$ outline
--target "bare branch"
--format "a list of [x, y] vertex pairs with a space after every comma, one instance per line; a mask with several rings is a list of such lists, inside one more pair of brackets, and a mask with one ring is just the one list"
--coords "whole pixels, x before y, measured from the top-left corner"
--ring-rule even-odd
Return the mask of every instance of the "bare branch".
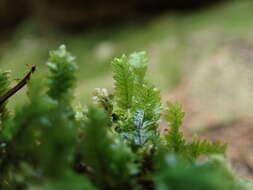
[[7, 100], [16, 93], [22, 88], [26, 85], [29, 80], [32, 73], [35, 72], [36, 68], [36, 66], [34, 65], [26, 65], [31, 67], [30, 71], [26, 74], [26, 75], [18, 84], [8, 91], [2, 96], [0, 98], [0, 106]]

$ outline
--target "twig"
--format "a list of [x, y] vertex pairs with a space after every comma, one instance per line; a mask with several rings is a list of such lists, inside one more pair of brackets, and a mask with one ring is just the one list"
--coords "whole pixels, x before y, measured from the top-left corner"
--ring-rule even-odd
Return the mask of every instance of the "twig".
[[36, 66], [34, 65], [26, 65], [31, 67], [30, 71], [26, 74], [26, 75], [18, 84], [8, 91], [2, 96], [0, 98], [0, 108], [2, 104], [12, 96], [16, 93], [22, 88], [26, 85], [29, 80], [32, 73], [35, 72], [36, 68]]

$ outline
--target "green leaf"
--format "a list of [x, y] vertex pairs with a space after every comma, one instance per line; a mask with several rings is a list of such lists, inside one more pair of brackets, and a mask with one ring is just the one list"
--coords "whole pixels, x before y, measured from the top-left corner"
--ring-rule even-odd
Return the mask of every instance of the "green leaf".
[[76, 82], [75, 73], [77, 69], [77, 66], [75, 62], [75, 57], [74, 57], [68, 52], [67, 51], [65, 46], [61, 45], [58, 50], [51, 51], [50, 53], [50, 57], [47, 63], [47, 65], [50, 71], [48, 83], [49, 83], [49, 88], [48, 93], [49, 97], [60, 102], [65, 102], [65, 104], [70, 103], [73, 97], [73, 92], [72, 90]]
[[182, 112], [182, 107], [180, 104], [176, 103], [175, 104], [168, 102], [167, 104], [169, 108], [166, 112], [165, 117], [169, 125], [169, 133], [167, 133], [165, 137], [167, 145], [170, 149], [176, 153], [179, 153], [184, 151], [185, 149], [186, 141], [183, 136], [183, 134], [180, 130], [180, 128], [182, 124], [182, 120], [185, 114], [186, 113]]
[[128, 62], [128, 58], [124, 55], [120, 58], [115, 58], [112, 62], [112, 69], [114, 74], [113, 77], [115, 81], [115, 95], [116, 101], [118, 105], [121, 109], [127, 109], [131, 108], [133, 99], [134, 87], [134, 77], [132, 72], [131, 67]]
[[205, 140], [201, 140], [195, 137], [192, 142], [187, 145], [187, 149], [191, 157], [196, 158], [201, 155], [219, 154], [224, 154], [226, 151], [226, 144], [222, 144], [218, 142], [216, 142], [212, 143], [212, 142]]

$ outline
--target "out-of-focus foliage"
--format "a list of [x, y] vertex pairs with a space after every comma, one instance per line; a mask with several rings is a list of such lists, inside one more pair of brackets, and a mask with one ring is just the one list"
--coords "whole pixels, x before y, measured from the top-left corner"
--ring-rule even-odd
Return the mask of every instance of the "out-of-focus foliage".
[[[140, 52], [114, 59], [112, 63], [115, 81], [115, 91], [109, 95], [105, 89], [97, 90], [95, 99], [99, 106], [89, 106], [87, 112], [78, 105], [78, 109], [73, 109], [71, 104], [75, 74], [74, 69], [75, 65], [71, 56], [62, 45], [59, 49], [50, 53], [50, 76], [33, 78], [29, 85], [28, 97], [30, 102], [18, 107], [13, 116], [2, 120], [0, 131], [0, 189], [12, 190], [33, 189], [59, 190], [64, 189], [87, 190], [109, 189], [116, 190], [123, 189], [144, 190], [163, 190], [168, 189], [179, 190], [189, 188], [196, 190], [206, 189], [215, 190], [247, 190], [248, 184], [237, 178], [228, 167], [223, 158], [225, 146], [205, 141], [201, 141], [196, 138], [192, 143], [187, 143], [179, 129], [184, 115], [179, 104], [168, 103], [169, 109], [165, 110], [166, 119], [169, 123], [170, 133], [163, 135], [157, 129], [163, 109], [160, 100], [159, 91], [147, 82], [145, 75], [147, 67], [147, 57], [144, 52]], [[200, 155], [206, 155], [208, 160], [204, 161], [197, 160]], [[125, 76], [130, 79], [131, 89], [127, 85]], [[212, 154], [219, 154], [217, 157]]]
[[[156, 186], [158, 190], [171, 190], [175, 189], [180, 190], [188, 189], [195, 190], [202, 190], [204, 189], [209, 190], [224, 189], [238, 190], [243, 189], [247, 189], [241, 185], [234, 177], [230, 172], [229, 169], [225, 167], [226, 163], [225, 163], [218, 157], [217, 159], [211, 157], [212, 163], [196, 163], [190, 164], [182, 160], [173, 155], [165, 156], [158, 175], [156, 179]], [[234, 183], [237, 181], [237, 185]]]
[[[0, 97], [1, 97], [6, 93], [9, 88], [10, 83], [9, 78], [9, 71], [1, 71], [0, 69]], [[0, 105], [0, 122], [5, 119], [6, 119], [7, 115], [8, 117], [8, 112], [6, 107], [6, 103], [2, 103], [4, 104]]]
[[75, 77], [74, 73], [76, 72], [77, 68], [76, 64], [74, 61], [75, 58], [66, 51], [65, 46], [60, 46], [59, 50], [53, 51], [50, 52], [50, 58], [48, 61], [47, 66], [48, 66], [50, 70], [48, 95], [53, 99], [59, 101], [64, 101], [65, 103], [69, 103], [73, 97], [70, 96], [74, 93], [70, 89], [73, 88], [75, 81]]

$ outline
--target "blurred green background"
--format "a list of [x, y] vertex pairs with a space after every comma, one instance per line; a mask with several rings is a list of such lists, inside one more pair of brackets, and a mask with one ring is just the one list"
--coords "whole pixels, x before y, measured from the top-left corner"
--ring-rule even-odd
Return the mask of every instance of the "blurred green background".
[[[82, 0], [0, 0], [0, 68], [12, 70], [12, 79], [21, 79], [27, 70], [26, 64], [37, 64], [37, 74], [46, 72], [46, 63], [49, 51], [56, 48], [62, 44], [66, 44], [68, 50], [75, 56], [79, 67], [77, 75], [78, 79], [75, 105], [79, 101], [83, 104], [91, 102], [92, 93], [94, 88], [106, 87], [112, 91], [113, 85], [110, 64], [113, 57], [138, 51], [147, 51], [150, 59], [148, 75], [149, 80], [161, 90], [163, 100], [178, 101], [183, 104], [186, 113], [185, 124], [191, 132], [197, 131], [211, 139], [219, 139], [229, 144], [229, 155], [235, 168], [239, 168], [242, 175], [252, 175], [253, 167], [253, 154], [252, 147], [253, 121], [252, 117], [253, 109], [253, 0], [247, 0], [155, 0], [131, 0], [127, 1], [109, 0], [86, 1]], [[22, 89], [10, 102], [10, 108], [27, 100], [25, 94], [26, 90]]]
[[[137, 51], [147, 51], [150, 59], [149, 72], [149, 79], [162, 90], [163, 99], [176, 99], [185, 104], [185, 108], [189, 113], [189, 125], [198, 129], [208, 125], [248, 117], [252, 113], [253, 101], [251, 100], [253, 84], [252, 72], [253, 66], [252, 60], [253, 36], [253, 2], [249, 0], [235, 1], [200, 1], [196, 0], [142, 1], [117, 1], [113, 0], [107, 1], [57, 0], [51, 1], [47, 0], [41, 1], [25, 0], [1, 0], [0, 7], [1, 32], [0, 51], [0, 63], [1, 69], [11, 69], [13, 78], [21, 79], [27, 69], [25, 64], [36, 64], [39, 72], [44, 72], [49, 50], [57, 48], [61, 44], [66, 44], [67, 48], [76, 56], [79, 67], [78, 74], [78, 83], [76, 93], [77, 101], [90, 102], [93, 89], [99, 87], [105, 87], [112, 89], [113, 83], [110, 68], [110, 62], [113, 57]], [[11, 101], [11, 105], [25, 101], [24, 90]]]

